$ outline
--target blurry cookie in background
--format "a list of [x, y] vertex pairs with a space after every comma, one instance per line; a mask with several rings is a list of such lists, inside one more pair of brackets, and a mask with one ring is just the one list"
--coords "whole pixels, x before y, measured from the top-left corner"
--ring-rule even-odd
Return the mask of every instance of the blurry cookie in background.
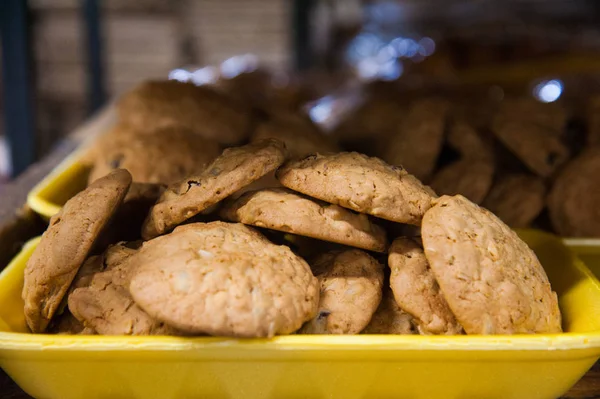
[[94, 164], [89, 178], [91, 182], [117, 168], [127, 169], [131, 174], [135, 182], [145, 183], [170, 184], [193, 174], [199, 173], [215, 158], [220, 154], [220, 146], [216, 141], [202, 138], [187, 129], [176, 126], [170, 126], [159, 129], [152, 134], [135, 134], [128, 130], [119, 128], [111, 132], [108, 137], [103, 138], [96, 149]]
[[494, 165], [491, 161], [475, 159], [476, 160], [462, 159], [451, 164], [438, 171], [430, 183], [431, 188], [439, 195], [452, 195], [461, 194], [473, 202], [480, 204], [486, 196], [490, 189], [492, 184], [494, 173]]
[[252, 113], [249, 106], [211, 88], [172, 80], [163, 81], [146, 81], [120, 97], [117, 103], [117, 112], [120, 123], [131, 126], [134, 130], [145, 131], [154, 130], [175, 125], [188, 129], [206, 139], [211, 139], [226, 145], [230, 145], [242, 142], [250, 133], [252, 126]]

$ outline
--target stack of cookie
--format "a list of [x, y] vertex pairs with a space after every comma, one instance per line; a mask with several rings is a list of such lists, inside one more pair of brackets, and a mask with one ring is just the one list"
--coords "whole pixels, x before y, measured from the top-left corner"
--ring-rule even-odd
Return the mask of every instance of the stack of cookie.
[[292, 333], [325, 334], [389, 333], [394, 334], [508, 334], [561, 332], [561, 320], [557, 299], [536, 256], [520, 238], [494, 215], [459, 195], [439, 197], [406, 169], [356, 152], [326, 152], [305, 156], [306, 144], [318, 133], [299, 130], [284, 141], [256, 136], [250, 144], [228, 148], [206, 166], [199, 164], [183, 178], [164, 187], [137, 181], [127, 169], [115, 168], [69, 200], [52, 220], [26, 267], [23, 294], [26, 321], [33, 333], [53, 332], [77, 334], [196, 335], [263, 337]]

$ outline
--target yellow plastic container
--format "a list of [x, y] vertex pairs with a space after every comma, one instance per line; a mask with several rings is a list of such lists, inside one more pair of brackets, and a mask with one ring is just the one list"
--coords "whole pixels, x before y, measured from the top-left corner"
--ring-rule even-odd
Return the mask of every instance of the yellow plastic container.
[[295, 335], [264, 339], [75, 336], [35, 335], [26, 332], [21, 295], [24, 265], [39, 241], [31, 241], [0, 276], [0, 366], [31, 396], [47, 399], [165, 399], [198, 398], [267, 399], [334, 398], [347, 399], [370, 398], [450, 399], [454, 398], [547, 399], [558, 397], [569, 389], [600, 357], [600, 283], [584, 265], [558, 238], [544, 233], [528, 231], [521, 235], [537, 253], [558, 293], [566, 333], [553, 335], [489, 336], [386, 336], [382, 335], [328, 336]]
[[32, 210], [46, 219], [48, 219], [59, 211], [66, 202], [70, 198], [86, 187], [89, 169], [82, 161], [85, 149], [80, 149], [66, 158], [49, 174], [30, 191], [27, 198], [27, 203]]
[[574, 251], [577, 255], [596, 276], [598, 278], [600, 278], [600, 238], [569, 238], [562, 240], [565, 244]]

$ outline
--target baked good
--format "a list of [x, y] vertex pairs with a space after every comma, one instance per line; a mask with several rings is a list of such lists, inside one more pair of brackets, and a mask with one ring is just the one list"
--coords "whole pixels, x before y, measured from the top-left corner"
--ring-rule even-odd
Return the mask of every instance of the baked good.
[[458, 120], [452, 123], [449, 130], [447, 140], [449, 145], [453, 148], [460, 154], [462, 158], [492, 162], [493, 160], [493, 149], [490, 143], [481, 135], [477, 131], [473, 126], [466, 122]]
[[251, 110], [242, 103], [206, 86], [196, 86], [190, 83], [184, 83], [172, 80], [146, 81], [121, 96], [116, 105], [120, 123], [128, 125], [135, 130], [149, 132], [169, 126], [179, 126], [189, 129], [205, 139], [214, 140], [222, 144], [230, 145], [240, 143], [249, 135], [252, 124]]
[[362, 332], [364, 334], [399, 334], [403, 335], [416, 334], [417, 332], [413, 317], [408, 313], [402, 310], [398, 305], [389, 286], [384, 286], [381, 303], [373, 315], [369, 323]]
[[311, 267], [320, 284], [320, 292], [318, 312], [315, 317], [306, 323], [299, 332], [307, 334], [358, 334], [367, 326], [380, 303], [382, 298], [382, 288], [384, 276], [382, 265], [366, 253], [362, 251], [353, 249], [339, 252], [332, 252], [321, 255], [311, 262]]
[[548, 198], [548, 206], [552, 223], [555, 229], [563, 236], [582, 237], [593, 237], [600, 236], [600, 184], [598, 183], [600, 174], [600, 147], [592, 147], [585, 151], [568, 164], [564, 168], [557, 177]]
[[437, 172], [430, 184], [431, 188], [440, 195], [450, 195], [461, 194], [470, 200], [478, 204], [484, 200], [492, 185], [494, 173], [494, 164], [490, 160], [468, 159], [462, 159], [448, 165]]
[[382, 159], [390, 164], [404, 167], [411, 174], [423, 181], [427, 180], [435, 168], [436, 162], [442, 148], [448, 104], [444, 100], [433, 98], [428, 98], [414, 101], [406, 116], [398, 126], [398, 130], [387, 141], [385, 150], [381, 154]]
[[422, 237], [424, 251], [433, 273], [450, 308], [465, 331], [470, 334], [561, 333], [561, 318], [556, 294], [552, 290], [545, 272], [535, 254], [513, 231], [494, 215], [461, 196], [441, 196], [423, 218]]
[[528, 227], [541, 212], [545, 206], [546, 187], [542, 179], [536, 176], [525, 174], [510, 174], [500, 178], [495, 182], [486, 198], [483, 202], [482, 206], [489, 210], [501, 219], [504, 223], [513, 228], [521, 228]]
[[163, 234], [179, 224], [203, 211], [244, 187], [273, 171], [285, 161], [287, 154], [284, 144], [278, 140], [268, 139], [243, 146], [227, 149], [204, 170], [198, 174], [190, 176], [176, 184], [171, 185], [161, 196], [157, 202], [151, 209], [142, 229], [142, 236], [147, 239]]
[[49, 227], [42, 236], [41, 240], [26, 265], [22, 296], [25, 303], [25, 320], [33, 333], [43, 332], [57, 310], [73, 279], [88, 255], [100, 233], [122, 202], [131, 183], [131, 175], [125, 170], [119, 169], [98, 180], [66, 202], [62, 209], [50, 219]]
[[388, 261], [391, 272], [390, 277], [390, 286], [398, 306], [403, 310], [413, 316], [420, 332], [424, 334], [440, 334], [453, 335], [462, 333], [462, 327], [458, 322], [449, 307], [432, 272], [423, 250], [416, 242], [408, 238], [396, 238], [390, 247]]
[[97, 153], [95, 162], [89, 176], [89, 181], [91, 182], [117, 168], [127, 169], [131, 174], [134, 182], [149, 183], [170, 184], [192, 175], [199, 173], [220, 154], [220, 146], [216, 141], [204, 139], [185, 129], [175, 126], [170, 126], [159, 130], [152, 134], [139, 135], [125, 134], [113, 137], [109, 144], [103, 144], [101, 151]]
[[389, 165], [379, 159], [353, 152], [328, 155], [316, 154], [285, 165], [277, 171], [276, 175], [283, 185], [294, 190], [318, 199], [363, 213], [370, 214], [377, 217], [401, 223], [419, 225], [424, 212], [430, 207], [431, 200], [435, 195], [432, 190], [425, 186], [417, 179], [402, 168]]
[[318, 302], [318, 282], [303, 259], [293, 254], [288, 247], [274, 245], [256, 231], [244, 225], [219, 222], [191, 224], [177, 227], [172, 233], [147, 242], [136, 256], [137, 267], [130, 285], [130, 291], [136, 303], [152, 316], [182, 331], [194, 334], [201, 333], [224, 336], [253, 337], [271, 337], [277, 334], [287, 334], [295, 331], [316, 314]]
[[221, 216], [228, 220], [314, 238], [360, 248], [381, 252], [385, 251], [387, 247], [386, 233], [383, 229], [371, 222], [367, 215], [355, 213], [344, 208], [307, 197], [287, 189], [268, 189], [246, 193], [237, 199], [227, 204], [221, 211]]

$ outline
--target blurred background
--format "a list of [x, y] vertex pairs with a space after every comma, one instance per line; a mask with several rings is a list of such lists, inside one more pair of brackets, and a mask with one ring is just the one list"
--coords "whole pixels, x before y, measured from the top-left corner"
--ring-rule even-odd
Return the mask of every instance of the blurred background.
[[0, 111], [0, 180], [7, 180], [47, 153], [93, 112], [140, 81], [150, 78], [167, 78], [206, 84], [264, 71], [272, 86], [293, 91], [312, 119], [330, 131], [374, 92], [380, 98], [392, 93], [400, 104], [415, 91], [458, 96], [465, 101], [500, 101], [510, 94], [545, 103], [567, 100], [576, 117], [600, 88], [596, 73], [600, 70], [600, 5], [598, 1], [518, 0], [493, 1], [407, 0], [129, 0], [3, 0], [0, 9], [2, 73]]

